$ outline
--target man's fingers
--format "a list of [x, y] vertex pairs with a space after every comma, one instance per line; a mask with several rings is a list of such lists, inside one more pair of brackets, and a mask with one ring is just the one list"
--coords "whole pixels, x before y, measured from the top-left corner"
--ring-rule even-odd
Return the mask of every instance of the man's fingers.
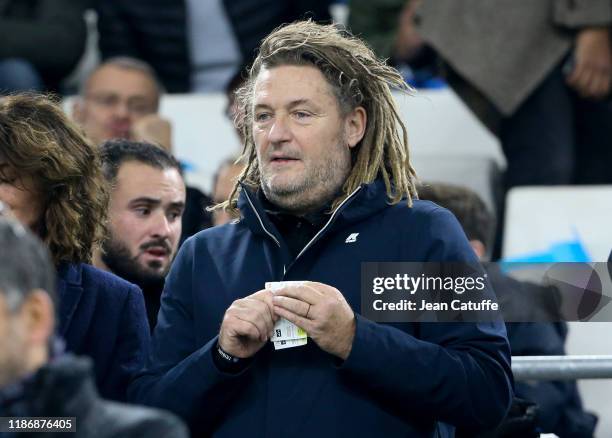
[[237, 315], [232, 315], [228, 324], [231, 328], [231, 332], [235, 335], [240, 336], [245, 336], [252, 339], [256, 339], [261, 340], [261, 334], [257, 326], [252, 322], [248, 320], [244, 320]]
[[597, 66], [580, 63], [575, 68], [573, 72], [567, 77], [567, 83], [579, 93], [583, 97], [601, 98], [607, 96], [610, 90], [610, 73], [608, 69]]
[[606, 71], [599, 71], [595, 76], [593, 83], [593, 87], [592, 96], [595, 98], [602, 98], [606, 97], [609, 92], [610, 86], [610, 74]]
[[273, 305], [270, 303], [258, 300], [254, 298], [246, 298], [247, 302], [249, 302], [249, 306], [253, 306], [254, 310], [256, 310], [258, 316], [263, 318], [264, 322], [266, 326], [266, 332], [271, 332], [272, 328], [273, 330], [274, 322]]
[[284, 296], [273, 296], [274, 306], [283, 308], [297, 315], [301, 315], [305, 318], [308, 318], [312, 305], [306, 302], [297, 299]]
[[249, 296], [250, 298], [254, 298], [265, 301], [267, 298], [268, 297], [272, 295], [272, 293], [270, 290], [266, 289], [263, 289], [256, 292]]
[[257, 301], [254, 303], [245, 302], [241, 300], [242, 302], [236, 304], [232, 313], [236, 317], [244, 321], [250, 322], [258, 328], [262, 340], [265, 340], [271, 332], [273, 328], [273, 323], [266, 304]]
[[296, 314], [279, 306], [275, 306], [274, 309], [275, 313], [293, 323], [307, 332], [312, 332], [312, 321]]
[[307, 284], [303, 285], [297, 286], [286, 286], [275, 291], [274, 294], [276, 296], [283, 296], [296, 299], [307, 303], [312, 305], [317, 303], [323, 296], [323, 294], [312, 286]]
[[252, 298], [260, 301], [264, 303], [268, 306], [272, 321], [275, 322], [277, 318], [273, 310], [273, 293], [269, 290], [265, 289], [257, 292], [246, 298]]
[[576, 88], [579, 93], [583, 96], [588, 96], [589, 92], [590, 83], [591, 83], [592, 72], [587, 69], [583, 69], [582, 73], [577, 79], [576, 84]]
[[603, 98], [609, 95], [612, 87], [612, 78], [610, 74], [608, 74], [603, 83], [602, 86], [600, 93], [600, 97]]

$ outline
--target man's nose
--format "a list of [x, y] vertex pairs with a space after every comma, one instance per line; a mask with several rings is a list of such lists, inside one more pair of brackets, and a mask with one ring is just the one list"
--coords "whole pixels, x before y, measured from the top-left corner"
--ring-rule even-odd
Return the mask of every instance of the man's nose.
[[290, 140], [292, 135], [291, 130], [287, 116], [283, 115], [278, 115], [274, 120], [272, 124], [268, 133], [268, 138], [271, 143], [280, 143], [285, 142]]
[[114, 107], [113, 109], [114, 114], [116, 117], [125, 118], [129, 117], [131, 113], [129, 107], [128, 102], [119, 101]]
[[152, 222], [150, 230], [152, 237], [156, 237], [167, 238], [170, 236], [171, 232], [170, 222], [167, 216], [163, 212], [159, 212], [152, 217]]

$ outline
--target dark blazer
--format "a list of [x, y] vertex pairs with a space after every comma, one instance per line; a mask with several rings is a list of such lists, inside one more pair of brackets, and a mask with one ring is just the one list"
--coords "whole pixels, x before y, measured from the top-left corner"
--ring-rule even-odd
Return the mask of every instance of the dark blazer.
[[[154, 69], [168, 92], [177, 93], [190, 91], [190, 76], [191, 70], [186, 21], [187, 17], [187, 9], [185, 0], [95, 0], [95, 6], [98, 13], [99, 43], [103, 59], [115, 56], [132, 56], [148, 62]], [[330, 0], [223, 0], [223, 5], [237, 40], [244, 64], [250, 63], [261, 40], [277, 26], [306, 17], [313, 17], [319, 21], [328, 21], [332, 18], [329, 13]]]
[[141, 369], [147, 355], [150, 337], [143, 296], [139, 288], [114, 275], [85, 264], [65, 264], [58, 269], [59, 322], [58, 327], [60, 335], [65, 339], [67, 350], [76, 354], [88, 356], [93, 359], [96, 382], [103, 398], [120, 401], [125, 400], [126, 388], [133, 374]]
[[[174, 416], [166, 412], [104, 400], [100, 398], [93, 381], [91, 360], [87, 358], [75, 357], [67, 353], [57, 357], [37, 370], [34, 374], [7, 388], [0, 389], [0, 411], [4, 416], [19, 417], [76, 417], [76, 431], [70, 434], [70, 438], [132, 438], [136, 437], [159, 438], [187, 438], [188, 434], [184, 425]], [[65, 436], [54, 433], [10, 433], [9, 437], [30, 438], [55, 438]], [[2, 437], [9, 438], [2, 433]]]

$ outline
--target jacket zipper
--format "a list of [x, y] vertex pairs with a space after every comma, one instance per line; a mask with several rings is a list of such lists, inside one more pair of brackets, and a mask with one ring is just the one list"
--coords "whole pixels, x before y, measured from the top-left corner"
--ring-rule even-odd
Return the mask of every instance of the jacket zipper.
[[307, 250], [328, 227], [332, 223], [334, 219], [337, 214], [348, 201], [353, 198], [356, 193], [363, 187], [359, 186], [343, 201], [333, 213], [330, 218], [324, 226], [305, 246], [295, 258], [292, 263], [292, 266], [296, 262], [301, 255]]
[[248, 201], [258, 220], [262, 228], [267, 235], [276, 243], [279, 248], [281, 248], [281, 247], [280, 243], [272, 233], [267, 230], [257, 210], [254, 206], [247, 192], [245, 190], [245, 195]]

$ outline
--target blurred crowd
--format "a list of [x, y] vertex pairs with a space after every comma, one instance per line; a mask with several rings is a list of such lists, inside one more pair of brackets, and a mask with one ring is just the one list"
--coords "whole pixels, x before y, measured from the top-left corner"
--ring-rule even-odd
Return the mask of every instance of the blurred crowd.
[[[183, 242], [200, 231], [239, 219], [227, 205], [236, 190], [236, 180], [245, 177], [248, 158], [230, 151], [215, 174], [209, 194], [184, 182], [185, 165], [173, 157], [172, 124], [159, 114], [160, 102], [167, 93], [226, 93], [226, 115], [232, 122], [241, 119], [236, 100], [262, 39], [280, 25], [306, 19], [321, 23], [333, 23], [364, 40], [378, 57], [386, 59], [413, 88], [451, 88], [500, 143], [508, 164], [503, 179], [492, 189], [505, 193], [513, 187], [539, 185], [612, 184], [612, 46], [611, 42], [612, 6], [609, 0], [492, 0], [470, 1], [444, 0], [284, 0], [128, 0], [0, 0], [0, 165], [0, 216], [15, 218], [44, 242], [44, 247], [15, 224], [0, 223], [0, 248], [17, 247], [9, 258], [2, 248], [0, 275], [32, 266], [41, 267], [26, 286], [0, 278], [0, 287], [50, 291], [52, 297], [28, 293], [17, 301], [30, 303], [38, 339], [33, 356], [53, 339], [53, 314], [63, 345], [52, 347], [50, 356], [63, 349], [88, 358], [53, 361], [45, 354], [36, 360], [11, 365], [34, 370], [44, 366], [48, 375], [80, 376], [112, 404], [88, 394], [93, 403], [105, 403], [98, 422], [137, 430], [143, 436], [183, 436], [185, 429], [175, 417], [158, 411], [117, 405], [127, 400], [126, 387], [147, 356], [150, 333], [156, 326], [165, 278]], [[539, 430], [569, 437], [592, 437], [597, 418], [583, 410], [575, 383], [517, 384], [516, 417]], [[475, 194], [463, 188], [424, 183], [418, 197], [433, 201], [455, 213], [479, 259], [498, 256], [504, 217], [504, 196], [491, 212]], [[564, 354], [567, 326], [560, 324], [507, 325], [513, 353], [527, 355]], [[77, 94], [69, 114], [64, 114], [56, 98], [34, 93]], [[517, 283], [500, 273], [490, 273], [498, 282], [497, 291], [535, 287]], [[10, 379], [0, 370], [0, 407], [14, 396], [4, 390]], [[10, 346], [0, 326], [0, 343], [16, 349], [25, 338], [15, 338]], [[237, 123], [237, 140], [244, 144], [247, 131]], [[60, 394], [45, 406], [67, 404]], [[532, 405], [540, 409], [539, 418], [530, 418]], [[75, 416], [59, 409], [53, 415]], [[146, 426], [135, 420], [153, 418]]]

